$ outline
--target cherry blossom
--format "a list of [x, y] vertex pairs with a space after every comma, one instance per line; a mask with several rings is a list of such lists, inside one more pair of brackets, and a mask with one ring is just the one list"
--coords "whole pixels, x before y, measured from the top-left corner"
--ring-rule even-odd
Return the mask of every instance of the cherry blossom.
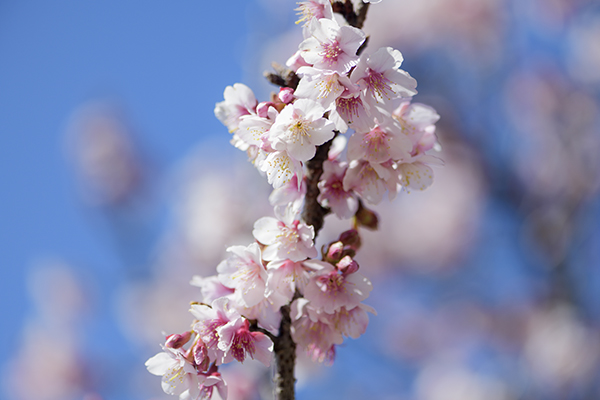
[[389, 103], [392, 99], [403, 97], [413, 97], [416, 93], [416, 80], [409, 75], [406, 71], [399, 69], [403, 61], [403, 56], [399, 51], [389, 47], [384, 47], [369, 55], [369, 54], [362, 56], [351, 77], [352, 81], [360, 85], [365, 92], [365, 101], [372, 105]]
[[218, 119], [225, 125], [226, 125], [231, 133], [237, 130], [239, 123], [240, 117], [244, 115], [253, 114], [258, 103], [251, 89], [245, 85], [240, 83], [237, 83], [232, 86], [227, 86], [224, 92], [224, 101], [217, 103], [214, 112]]
[[433, 182], [433, 171], [431, 167], [419, 161], [411, 163], [402, 163], [397, 166], [400, 173], [400, 184], [404, 187], [419, 190], [423, 190], [429, 187]]
[[290, 211], [280, 219], [269, 217], [265, 217], [258, 219], [254, 225], [253, 235], [256, 239], [265, 246], [262, 256], [264, 260], [268, 261], [288, 259], [294, 261], [300, 261], [310, 257], [317, 257], [317, 251], [313, 244], [314, 232], [314, 227], [306, 225], [299, 220]]
[[388, 168], [381, 165], [364, 160], [353, 160], [350, 164], [344, 176], [343, 184], [343, 188], [346, 192], [351, 190], [357, 193], [371, 204], [378, 204], [382, 200], [387, 188], [386, 180], [390, 179], [392, 175]]
[[304, 66], [297, 69], [297, 73], [302, 77], [295, 91], [295, 96], [299, 98], [308, 98], [318, 102], [327, 110], [346, 89], [354, 85], [349, 78], [334, 71], [323, 70], [312, 67]]
[[353, 87], [345, 90], [343, 94], [336, 99], [335, 106], [330, 113], [330, 119], [335, 125], [337, 130], [344, 134], [349, 128], [358, 131], [369, 131], [374, 123], [366, 104], [364, 103], [358, 87]]
[[304, 60], [316, 68], [334, 71], [343, 74], [347, 73], [358, 61], [358, 57], [356, 53], [359, 47], [365, 39], [366, 35], [361, 30], [348, 26], [339, 26], [335, 20], [323, 18], [318, 20], [313, 19], [309, 26], [309, 31], [311, 36], [304, 40], [299, 46]]
[[279, 188], [290, 182], [295, 176], [297, 182], [301, 182], [298, 176], [303, 177], [304, 175], [301, 162], [293, 157], [286, 151], [275, 151], [270, 153], [267, 153], [266, 158], [260, 162], [260, 170], [266, 173], [268, 181], [275, 189]]
[[372, 163], [383, 163], [391, 159], [395, 160], [407, 158], [413, 146], [409, 138], [402, 134], [402, 128], [390, 118], [383, 124], [377, 124], [373, 128], [366, 132], [356, 132], [350, 138], [348, 142], [348, 158], [351, 160], [363, 159]]
[[304, 198], [307, 190], [305, 181], [298, 182], [298, 178], [295, 174], [287, 183], [273, 190], [269, 198], [269, 202], [275, 209], [275, 213], [285, 214], [287, 208], [290, 208], [290, 212], [296, 214], [300, 212], [304, 204]]
[[202, 299], [203, 303], [210, 303], [216, 299], [222, 297], [227, 296], [234, 293], [234, 289], [228, 287], [222, 284], [219, 279], [217, 275], [207, 277], [203, 277], [196, 275], [192, 279], [189, 283], [193, 286], [199, 287], [201, 291]]
[[358, 200], [356, 194], [351, 191], [344, 191], [343, 180], [347, 167], [347, 163], [333, 160], [326, 160], [323, 164], [323, 172], [321, 179], [318, 185], [320, 193], [317, 199], [323, 207], [327, 207], [341, 219], [346, 219], [352, 217], [356, 212], [358, 208]]
[[197, 398], [199, 394], [199, 386], [203, 381], [203, 377], [198, 375], [193, 363], [186, 358], [183, 352], [179, 349], [172, 349], [167, 347], [163, 347], [164, 351], [150, 358], [145, 364], [149, 372], [155, 375], [162, 376], [162, 388], [165, 393], [179, 396], [181, 400], [189, 398]]
[[241, 246], [233, 246], [228, 248], [227, 252], [231, 253], [229, 258], [223, 261], [217, 266], [217, 270], [221, 283], [226, 286], [235, 289], [235, 293], [241, 297], [241, 300], [246, 307], [251, 307], [259, 303], [264, 298], [264, 294], [267, 275], [261, 260], [261, 252], [257, 243], [253, 243], [247, 247]]
[[296, 11], [298, 11], [299, 19], [296, 23], [297, 24], [303, 23], [303, 27], [307, 25], [314, 19], [319, 19], [323, 18], [332, 19], [333, 17], [333, 12], [330, 0], [311, 0], [307, 1], [299, 2]]
[[322, 116], [325, 112], [323, 107], [314, 101], [309, 99], [299, 99], [292, 104], [288, 104], [279, 114], [270, 130], [270, 138], [274, 149], [282, 151], [285, 150], [293, 158], [300, 161], [306, 161], [313, 157], [316, 151], [316, 146], [320, 145], [334, 137], [334, 126], [332, 122]]
[[225, 382], [222, 378], [220, 373], [217, 371], [216, 367], [212, 367], [207, 373], [198, 374], [204, 377], [203, 381], [199, 388], [199, 395], [198, 400], [211, 400], [213, 394], [215, 388], [222, 400], [227, 400], [228, 391], [227, 390], [227, 386]]
[[336, 312], [333, 318], [334, 324], [344, 336], [350, 337], [356, 339], [365, 333], [369, 322], [368, 312], [376, 315], [376, 311], [371, 307], [362, 303], [355, 307], [349, 310], [345, 307], [343, 307]]
[[309, 300], [312, 306], [321, 309], [326, 313], [331, 314], [343, 307], [349, 310], [359, 305], [359, 303], [367, 298], [372, 289], [372, 284], [363, 276], [359, 272], [349, 273], [342, 273], [337, 269], [328, 263], [322, 262], [323, 268], [316, 274], [311, 279], [307, 285], [304, 293], [305, 297]]
[[226, 297], [222, 297], [213, 301], [210, 306], [203, 304], [192, 304], [190, 311], [194, 317], [198, 320], [193, 326], [194, 331], [206, 345], [210, 358], [221, 365], [224, 354], [218, 345], [220, 339], [217, 329], [233, 320], [240, 318], [241, 316], [235, 309], [231, 307], [229, 303], [230, 299]]
[[216, 329], [219, 336], [219, 342], [218, 347], [225, 353], [223, 361], [225, 363], [235, 359], [240, 362], [244, 362], [246, 355], [258, 360], [268, 367], [271, 361], [273, 348], [273, 343], [270, 338], [263, 333], [259, 332], [251, 332], [248, 320], [239, 317]]

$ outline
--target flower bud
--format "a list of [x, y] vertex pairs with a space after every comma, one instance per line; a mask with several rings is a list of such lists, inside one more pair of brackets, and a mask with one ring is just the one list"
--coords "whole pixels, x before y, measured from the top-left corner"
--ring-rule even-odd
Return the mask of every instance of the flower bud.
[[345, 247], [355, 250], [355, 251], [359, 249], [361, 245], [361, 239], [359, 234], [356, 229], [352, 229], [341, 233], [338, 240], [343, 243]]
[[268, 116], [268, 110], [270, 106], [274, 106], [272, 102], [262, 102], [257, 105], [256, 112], [259, 117], [263, 118], [267, 118]]
[[373, 211], [368, 209], [361, 204], [363, 203], [359, 203], [359, 207], [355, 215], [355, 219], [357, 224], [371, 230], [378, 230], [378, 218], [377, 214]]
[[344, 275], [351, 274], [355, 272], [359, 269], [359, 265], [349, 256], [344, 256], [336, 265], [336, 266]]
[[165, 347], [176, 349], [180, 348], [190, 340], [191, 336], [191, 333], [192, 332], [188, 331], [182, 334], [172, 334], [166, 337]]
[[194, 360], [194, 362], [197, 366], [199, 371], [204, 371], [208, 369], [210, 361], [207, 348], [205, 344], [202, 340], [197, 340], [192, 349]]
[[338, 262], [343, 256], [344, 245], [342, 242], [338, 241], [330, 244], [326, 254], [325, 255], [325, 261], [327, 261], [334, 264]]
[[288, 87], [284, 87], [280, 89], [278, 96], [281, 101], [286, 104], [289, 104], [294, 98], [294, 90]]

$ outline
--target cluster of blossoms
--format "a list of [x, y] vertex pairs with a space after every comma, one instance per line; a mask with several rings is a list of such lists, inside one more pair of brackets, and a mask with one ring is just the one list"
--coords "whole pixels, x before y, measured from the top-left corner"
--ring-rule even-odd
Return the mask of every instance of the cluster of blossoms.
[[[403, 60], [401, 53], [391, 47], [363, 53], [366, 36], [362, 30], [342, 22], [334, 16], [338, 2], [312, 0], [299, 3], [304, 38], [287, 64], [289, 70], [279, 76], [281, 89], [266, 102], [258, 102], [250, 88], [239, 83], [225, 89], [224, 100], [216, 105], [215, 113], [233, 135], [232, 144], [246, 152], [256, 168], [264, 174], [274, 189], [269, 198], [276, 217], [262, 217], [254, 223], [254, 242], [247, 246], [232, 246], [227, 249], [229, 256], [217, 266], [217, 276], [193, 278], [192, 284], [201, 288], [202, 302], [192, 304], [191, 312], [195, 318], [191, 331], [167, 337], [163, 351], [149, 360], [146, 365], [151, 373], [163, 376], [163, 390], [184, 399], [209, 399], [216, 390], [223, 399], [226, 395], [226, 387], [218, 370], [219, 366], [234, 360], [243, 362], [248, 356], [270, 366], [276, 343], [282, 337], [283, 309], [291, 322], [289, 333], [298, 349], [307, 352], [314, 361], [332, 363], [336, 347], [347, 337], [357, 338], [364, 333], [368, 324], [368, 313], [375, 311], [363, 303], [373, 289], [370, 281], [358, 272], [359, 267], [354, 257], [360, 246], [359, 226], [376, 227], [376, 216], [364, 207], [363, 200], [371, 204], [378, 204], [387, 190], [391, 199], [403, 188], [424, 189], [431, 184], [433, 175], [429, 164], [441, 162], [427, 153], [437, 147], [434, 124], [439, 117], [432, 108], [410, 101], [416, 93], [416, 80], [399, 68]], [[335, 241], [323, 247], [320, 253], [315, 246], [315, 227], [303, 219], [303, 211], [315, 205], [325, 212], [332, 212], [342, 219], [353, 218], [353, 225]], [[321, 163], [322, 173], [313, 184], [309, 182], [308, 162], [314, 158], [320, 148], [327, 152]], [[307, 204], [311, 184], [318, 193], [314, 204]]]

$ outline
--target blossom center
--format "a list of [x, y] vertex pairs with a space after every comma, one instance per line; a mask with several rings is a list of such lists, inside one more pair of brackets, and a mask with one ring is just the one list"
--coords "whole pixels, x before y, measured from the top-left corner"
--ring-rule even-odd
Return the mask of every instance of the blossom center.
[[310, 124], [308, 120], [302, 119], [297, 119], [289, 128], [290, 134], [291, 132], [290, 138], [294, 143], [300, 141], [302, 145], [305, 138], [310, 138]]
[[255, 351], [254, 338], [249, 330], [247, 326], [243, 326], [237, 331], [235, 336], [232, 342], [231, 349], [231, 353], [236, 360], [240, 362], [243, 362], [245, 358], [246, 352], [252, 357], [253, 357]]
[[365, 78], [365, 81], [369, 90], [381, 98], [387, 98], [389, 101], [395, 93], [389, 84], [390, 80], [386, 78], [383, 74], [370, 70], [369, 76]]
[[322, 51], [321, 55], [324, 59], [326, 63], [328, 63], [330, 67], [337, 63], [339, 57], [343, 52], [337, 40], [335, 40], [329, 43], [322, 43]]
[[344, 280], [343, 276], [336, 271], [334, 271], [329, 274], [320, 277], [319, 280], [321, 290], [330, 294], [336, 297], [339, 292], [344, 290]]
[[386, 133], [382, 131], [379, 127], [377, 127], [365, 134], [363, 143], [366, 145], [369, 155], [374, 156], [382, 151], [389, 150], [390, 146], [386, 142], [387, 137]]
[[347, 119], [351, 125], [353, 118], [359, 118], [359, 111], [363, 106], [362, 101], [359, 96], [355, 97], [343, 98], [338, 98], [336, 102], [338, 112]]

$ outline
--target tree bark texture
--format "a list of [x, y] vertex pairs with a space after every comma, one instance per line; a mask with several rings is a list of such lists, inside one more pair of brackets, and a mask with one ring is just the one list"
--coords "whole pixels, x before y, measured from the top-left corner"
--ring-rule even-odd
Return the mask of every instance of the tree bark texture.
[[275, 398], [278, 400], [295, 400], [295, 382], [296, 380], [294, 375], [296, 355], [296, 345], [291, 336], [291, 327], [290, 306], [286, 305], [281, 308], [282, 319], [280, 325], [279, 335], [274, 342], [274, 346], [276, 365], [277, 370], [274, 378], [275, 388]]

